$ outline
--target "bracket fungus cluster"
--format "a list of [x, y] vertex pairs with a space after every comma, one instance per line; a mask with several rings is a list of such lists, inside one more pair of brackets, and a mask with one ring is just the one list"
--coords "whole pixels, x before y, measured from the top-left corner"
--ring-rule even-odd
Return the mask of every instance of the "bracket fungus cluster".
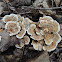
[[[11, 14], [9, 15], [5, 15], [2, 20], [2, 21], [5, 25], [5, 29], [9, 34], [10, 38], [12, 36], [14, 36], [19, 40], [15, 46], [18, 48], [22, 48], [24, 45], [28, 45], [30, 41], [30, 38], [32, 38], [32, 43], [30, 44], [34, 46], [32, 47], [36, 50], [40, 50], [38, 51], [45, 50], [49, 52], [55, 50], [58, 44], [61, 40], [61, 38], [59, 34], [58, 33], [60, 30], [60, 26], [58, 22], [51, 17], [49, 16], [40, 17], [38, 22], [34, 22], [28, 18], [25, 18], [17, 14]], [[0, 39], [1, 41], [1, 36]]]

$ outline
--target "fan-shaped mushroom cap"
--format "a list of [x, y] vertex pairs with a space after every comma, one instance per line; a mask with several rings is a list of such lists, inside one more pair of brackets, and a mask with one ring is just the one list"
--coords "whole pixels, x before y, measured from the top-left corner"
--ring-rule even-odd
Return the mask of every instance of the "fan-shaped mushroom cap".
[[54, 32], [53, 26], [47, 24], [42, 26], [42, 31], [43, 29], [44, 33], [48, 33], [49, 31], [49, 33]]
[[22, 25], [20, 21], [19, 23], [19, 27], [20, 25], [21, 29], [19, 33], [18, 35], [17, 33], [16, 37], [19, 39], [23, 38], [23, 36], [24, 36], [26, 32], [25, 25], [23, 23]]
[[47, 20], [48, 21], [53, 20], [53, 18], [49, 16], [43, 16], [45, 17], [41, 17], [40, 16], [39, 21], [43, 20]]
[[54, 33], [61, 31], [60, 30], [60, 26], [58, 22], [54, 20], [46, 21], [48, 20], [41, 20], [39, 26], [40, 27], [46, 26], [44, 27], [47, 27], [51, 32], [53, 29]]
[[18, 21], [18, 16], [15, 14], [11, 14], [9, 15], [5, 15], [2, 20], [3, 20], [4, 23], [7, 23], [9, 21]]
[[25, 45], [28, 45], [30, 41], [30, 39], [26, 34], [23, 38], [25, 42]]
[[6, 29], [8, 30], [6, 31], [10, 33], [10, 37], [11, 36], [15, 35], [19, 33], [21, 28], [20, 29], [19, 23], [18, 23], [14, 21], [10, 21], [6, 23], [5, 28]]
[[43, 36], [42, 35], [38, 35], [36, 34], [40, 34], [35, 32], [36, 31], [35, 28], [36, 30], [36, 25], [35, 24], [31, 24], [29, 29], [28, 30], [28, 34], [32, 36], [30, 37], [35, 40], [39, 40], [43, 39]]
[[21, 49], [24, 45], [24, 43], [22, 42], [20, 42], [20, 45], [18, 44], [15, 45], [16, 48], [20, 48]]
[[30, 36], [31, 35], [33, 34], [33, 30], [37, 27], [36, 26], [35, 24], [31, 24], [30, 27], [27, 32]]
[[49, 20], [49, 24], [53, 26], [54, 28], [54, 33], [59, 32], [60, 31], [60, 27], [59, 23], [55, 20], [51, 20], [50, 22]]
[[23, 17], [19, 15], [17, 15], [18, 17], [18, 21], [23, 22], [24, 21], [24, 17]]
[[54, 34], [46, 34], [44, 39], [46, 44], [49, 45], [53, 42], [53, 40]]
[[0, 43], [1, 41], [1, 35], [0, 37]]
[[41, 51], [42, 49], [42, 44], [39, 42], [35, 42], [33, 39], [32, 44], [34, 49], [37, 50]]
[[48, 46], [44, 46], [43, 49], [44, 50], [46, 50], [50, 52], [56, 49], [56, 48], [58, 44], [61, 40], [61, 38], [59, 34], [57, 33], [56, 33], [53, 38], [53, 42]]
[[24, 45], [28, 45], [30, 41], [30, 38], [26, 35], [21, 39], [19, 40], [19, 44], [14, 45], [18, 48], [22, 48]]
[[25, 26], [26, 31], [28, 31], [30, 24], [34, 22], [32, 21], [28, 18], [25, 18], [23, 22], [22, 22]]

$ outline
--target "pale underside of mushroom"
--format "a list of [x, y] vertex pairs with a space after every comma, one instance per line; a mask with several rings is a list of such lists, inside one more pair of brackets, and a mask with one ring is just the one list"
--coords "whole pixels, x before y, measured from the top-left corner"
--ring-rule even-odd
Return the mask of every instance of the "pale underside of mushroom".
[[6, 23], [5, 28], [6, 30], [7, 28], [7, 32], [11, 33], [8, 35], [12, 36], [15, 35], [19, 33], [21, 28], [20, 29], [19, 23], [12, 21], [10, 21]]
[[18, 21], [18, 16], [15, 14], [11, 14], [9, 15], [5, 15], [2, 20], [3, 20], [4, 23], [7, 23], [9, 21]]
[[42, 49], [42, 44], [39, 42], [35, 42], [33, 39], [32, 44], [34, 49], [37, 50], [41, 51]]
[[53, 41], [50, 45], [46, 46], [43, 47], [43, 50], [48, 50], [46, 51], [50, 52], [56, 49], [56, 48], [58, 44], [61, 40], [61, 38], [59, 34], [57, 33], [56, 33], [53, 38]]

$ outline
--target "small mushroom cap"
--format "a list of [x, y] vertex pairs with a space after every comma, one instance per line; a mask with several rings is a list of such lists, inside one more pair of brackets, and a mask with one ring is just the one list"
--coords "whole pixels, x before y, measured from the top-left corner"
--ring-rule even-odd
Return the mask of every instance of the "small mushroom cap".
[[36, 28], [35, 30], [37, 35], [40, 35], [40, 30]]
[[22, 42], [20, 42], [20, 45], [18, 44], [15, 45], [15, 47], [21, 49], [24, 45], [24, 43]]
[[2, 20], [3, 20], [4, 23], [7, 23], [9, 21], [18, 21], [18, 16], [15, 14], [11, 14], [9, 15], [5, 15]]
[[39, 40], [43, 39], [43, 36], [41, 35], [37, 35], [34, 30], [36, 29], [36, 25], [35, 24], [31, 24], [29, 29], [28, 30], [28, 34], [32, 36], [30, 37], [35, 40]]
[[37, 50], [41, 51], [42, 49], [42, 44], [41, 46], [40, 42], [38, 42], [36, 43], [33, 39], [32, 44], [34, 49]]
[[55, 43], [52, 43], [52, 44], [48, 46], [44, 46], [43, 49], [44, 50], [48, 51], [49, 52], [50, 52], [56, 49], [56, 47], [57, 47]]
[[49, 45], [53, 42], [53, 40], [54, 34], [46, 34], [44, 39], [46, 44]]
[[32, 31], [36, 28], [36, 25], [35, 24], [31, 24], [30, 27], [27, 32], [30, 36], [31, 35], [35, 32]]
[[23, 38], [24, 34], [25, 36], [26, 31], [27, 30], [23, 29], [19, 32], [20, 33], [15, 36], [19, 39]]
[[61, 40], [61, 38], [59, 34], [57, 33], [56, 33], [53, 38], [53, 41], [50, 45], [46, 46], [43, 47], [43, 50], [48, 50], [46, 51], [50, 52], [56, 49], [56, 48], [58, 44]]
[[49, 24], [51, 24], [54, 28], [54, 33], [58, 33], [60, 31], [60, 27], [59, 23], [55, 20], [51, 20], [50, 22], [49, 20]]
[[16, 47], [21, 49], [24, 45], [28, 45], [30, 41], [30, 38], [26, 35], [21, 39], [19, 40], [19, 44], [14, 45], [16, 46]]
[[31, 23], [32, 23], [34, 22], [29, 19], [29, 18], [25, 18], [23, 22], [22, 22], [25, 26], [26, 32], [28, 30]]
[[20, 25], [21, 29], [19, 33], [18, 35], [17, 33], [16, 37], [19, 39], [24, 38], [22, 37], [26, 34], [26, 30], [24, 24], [21, 24], [21, 22], [19, 22], [19, 27]]
[[39, 21], [43, 20], [47, 20], [48, 21], [53, 20], [53, 18], [49, 16], [43, 16], [45, 17], [41, 17], [40, 16]]
[[1, 41], [1, 35], [0, 37], [0, 43]]
[[25, 42], [25, 45], [28, 45], [30, 41], [30, 39], [26, 34], [23, 38]]
[[49, 31], [49, 33], [54, 32], [53, 27], [53, 26], [46, 24], [48, 25], [44, 25], [43, 24], [42, 29], [44, 32], [44, 33], [48, 33]]
[[40, 27], [42, 27], [46, 25], [47, 27], [50, 26], [49, 30], [51, 31], [53, 28], [54, 33], [55, 33], [60, 31], [60, 27], [59, 23], [55, 20], [51, 20], [49, 21], [45, 20], [41, 20], [39, 26]]
[[17, 15], [18, 17], [18, 21], [20, 21], [22, 23], [24, 21], [24, 17], [23, 17], [19, 15]]
[[12, 36], [15, 35], [19, 33], [21, 28], [20, 29], [19, 23], [18, 23], [14, 21], [8, 21], [5, 26], [5, 29], [7, 29], [7, 32], [11, 33], [8, 35]]

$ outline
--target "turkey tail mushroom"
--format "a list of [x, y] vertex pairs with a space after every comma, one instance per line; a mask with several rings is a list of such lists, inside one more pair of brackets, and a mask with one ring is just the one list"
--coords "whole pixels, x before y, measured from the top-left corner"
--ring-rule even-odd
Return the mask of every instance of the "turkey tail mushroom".
[[21, 28], [20, 29], [19, 23], [18, 23], [14, 21], [10, 21], [6, 23], [5, 28], [6, 30], [7, 28], [7, 32], [11, 33], [8, 35], [12, 36], [15, 35], [19, 33]]
[[9, 15], [5, 15], [2, 20], [5, 24], [6, 23], [9, 21], [18, 21], [18, 16], [15, 14], [11, 14]]
[[31, 44], [32, 44], [34, 49], [37, 50], [41, 51], [43, 47], [41, 43], [39, 42], [37, 42], [33, 40]]
[[26, 33], [25, 25], [20, 22], [19, 23], [20, 28], [21, 26], [20, 32], [15, 36], [19, 39], [23, 38]]
[[[43, 39], [43, 36], [41, 35], [40, 34], [36, 29], [36, 25], [35, 24], [31, 24], [29, 29], [28, 30], [28, 34], [32, 36], [30, 37], [35, 40], [39, 40]], [[37, 34], [38, 34], [38, 35], [37, 36]]]
[[58, 44], [61, 40], [61, 38], [59, 34], [57, 32], [52, 39], [53, 42], [49, 45], [45, 46], [43, 46], [43, 50], [45, 50], [49, 52], [50, 52], [56, 49], [56, 48]]
[[26, 35], [21, 39], [19, 40], [19, 44], [14, 45], [16, 46], [16, 47], [21, 49], [24, 45], [28, 45], [30, 41], [30, 38]]

